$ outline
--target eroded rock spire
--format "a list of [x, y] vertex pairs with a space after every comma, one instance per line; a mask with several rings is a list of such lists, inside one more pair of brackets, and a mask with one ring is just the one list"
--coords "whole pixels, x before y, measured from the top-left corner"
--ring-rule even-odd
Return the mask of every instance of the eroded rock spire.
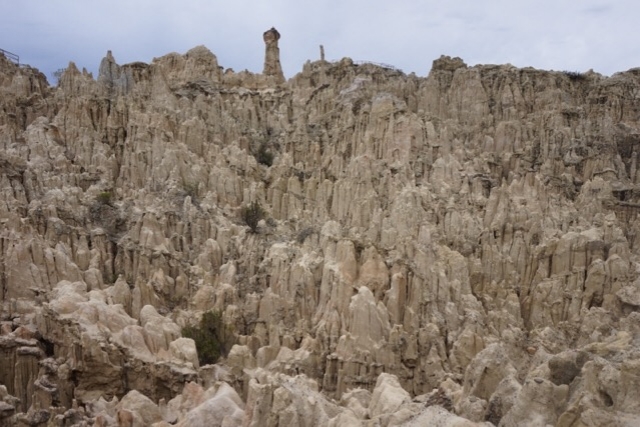
[[265, 44], [265, 58], [263, 74], [270, 76], [274, 76], [278, 84], [285, 81], [280, 61], [280, 56], [278, 44], [278, 41], [280, 37], [280, 33], [273, 27], [262, 34]]

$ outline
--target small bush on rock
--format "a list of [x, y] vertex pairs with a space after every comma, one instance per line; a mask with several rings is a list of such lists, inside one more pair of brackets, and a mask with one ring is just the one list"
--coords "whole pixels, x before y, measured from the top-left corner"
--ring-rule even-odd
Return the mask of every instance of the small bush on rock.
[[192, 200], [197, 198], [198, 194], [198, 185], [197, 183], [189, 182], [184, 182], [183, 185], [183, 189], [186, 194], [187, 195], [192, 198]]
[[255, 157], [258, 163], [262, 164], [268, 167], [272, 166], [273, 162], [274, 156], [267, 148], [265, 143], [261, 143]]
[[579, 81], [586, 80], [587, 76], [583, 73], [578, 72], [574, 71], [564, 71], [563, 74], [567, 76], [571, 81]]
[[109, 205], [111, 203], [112, 197], [112, 193], [108, 191], [100, 192], [97, 196], [97, 201], [101, 204], [105, 205]]
[[256, 233], [258, 228], [258, 224], [260, 220], [264, 219], [266, 213], [258, 201], [254, 201], [247, 206], [243, 207], [241, 211], [241, 217], [243, 221], [251, 230], [251, 232]]
[[235, 336], [233, 330], [229, 325], [225, 324], [220, 311], [212, 310], [204, 313], [198, 327], [188, 326], [181, 331], [183, 336], [194, 340], [198, 354], [198, 358], [201, 365], [212, 364], [217, 362], [220, 357], [225, 357], [229, 352], [235, 341]]

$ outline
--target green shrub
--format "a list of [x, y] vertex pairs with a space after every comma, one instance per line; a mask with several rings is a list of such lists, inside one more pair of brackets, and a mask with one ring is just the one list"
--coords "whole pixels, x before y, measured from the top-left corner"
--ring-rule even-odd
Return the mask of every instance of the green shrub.
[[104, 205], [108, 205], [111, 204], [112, 198], [112, 193], [109, 191], [105, 191], [99, 193], [96, 198], [99, 203]]
[[260, 220], [264, 219], [266, 213], [258, 201], [254, 201], [247, 206], [243, 207], [241, 211], [241, 217], [244, 222], [251, 230], [251, 232], [256, 233], [258, 228], [258, 224]]
[[216, 310], [212, 310], [204, 313], [198, 327], [188, 326], [181, 331], [183, 336], [194, 340], [198, 354], [198, 358], [201, 365], [212, 364], [217, 362], [219, 358], [227, 356], [231, 348], [235, 342], [235, 336], [232, 328], [224, 323], [221, 312]]
[[258, 162], [259, 163], [265, 165], [269, 167], [273, 164], [274, 155], [267, 148], [266, 143], [261, 143], [255, 157]]
[[583, 73], [578, 72], [574, 71], [563, 71], [563, 74], [567, 76], [571, 81], [579, 81], [586, 80], [587, 76]]
[[192, 198], [192, 200], [197, 198], [198, 194], [198, 184], [196, 183], [188, 182], [184, 182], [183, 185], [183, 189], [186, 194]]

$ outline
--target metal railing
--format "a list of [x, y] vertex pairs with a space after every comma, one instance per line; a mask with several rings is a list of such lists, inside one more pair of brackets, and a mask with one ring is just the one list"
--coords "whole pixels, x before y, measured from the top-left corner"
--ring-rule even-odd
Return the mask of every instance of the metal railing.
[[[404, 72], [400, 69], [395, 67], [395, 66], [388, 64], [375, 62], [371, 61], [361, 60], [352, 60], [353, 64], [358, 65], [366, 65], [368, 64], [387, 69], [400, 72]], [[341, 60], [329, 60], [328, 62], [332, 64], [337, 64], [341, 62]]]
[[378, 63], [370, 61], [358, 60], [359, 61], [354, 61], [354, 64], [361, 65], [369, 64], [388, 69], [396, 71], [401, 71], [401, 70], [391, 65], [382, 63]]
[[3, 49], [0, 49], [0, 54], [4, 55], [6, 58], [15, 63], [18, 65], [20, 65], [19, 56], [11, 52], [7, 51]]

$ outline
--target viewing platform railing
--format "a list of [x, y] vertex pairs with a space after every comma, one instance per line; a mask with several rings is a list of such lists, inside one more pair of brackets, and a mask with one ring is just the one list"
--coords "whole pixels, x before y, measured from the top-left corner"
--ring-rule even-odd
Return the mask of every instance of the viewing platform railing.
[[403, 71], [391, 65], [383, 63], [371, 62], [373, 61], [356, 60], [358, 61], [352, 61], [357, 65], [362, 65], [369, 64], [388, 69], [396, 71]]
[[20, 65], [19, 56], [11, 52], [7, 51], [3, 49], [0, 49], [0, 54], [4, 55], [7, 58], [18, 65]]

